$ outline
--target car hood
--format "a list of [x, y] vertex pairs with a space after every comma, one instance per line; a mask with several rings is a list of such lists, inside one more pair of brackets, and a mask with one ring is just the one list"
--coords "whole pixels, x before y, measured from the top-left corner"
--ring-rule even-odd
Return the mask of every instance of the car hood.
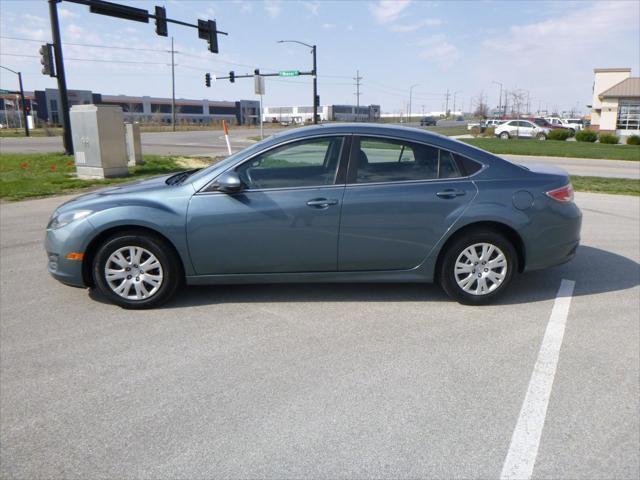
[[173, 174], [160, 176], [136, 181], [129, 183], [102, 188], [76, 197], [62, 204], [57, 210], [60, 212], [68, 209], [77, 208], [82, 205], [88, 205], [111, 200], [117, 202], [119, 198], [127, 197], [133, 194], [141, 194], [171, 187], [165, 181], [170, 177], [176, 173]]

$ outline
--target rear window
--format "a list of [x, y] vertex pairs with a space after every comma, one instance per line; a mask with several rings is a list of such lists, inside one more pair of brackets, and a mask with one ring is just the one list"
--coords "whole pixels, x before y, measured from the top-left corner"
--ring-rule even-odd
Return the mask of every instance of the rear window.
[[457, 154], [453, 154], [454, 159], [462, 170], [462, 174], [466, 176], [470, 176], [476, 173], [482, 169], [482, 164]]

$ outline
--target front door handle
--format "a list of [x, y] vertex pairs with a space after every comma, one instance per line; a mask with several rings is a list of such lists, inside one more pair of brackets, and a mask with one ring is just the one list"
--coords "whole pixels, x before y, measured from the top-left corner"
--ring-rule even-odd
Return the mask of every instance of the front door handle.
[[443, 191], [441, 191], [436, 193], [437, 196], [441, 198], [454, 198], [456, 197], [465, 195], [467, 193], [463, 190], [455, 189], [447, 189]]
[[338, 199], [333, 199], [320, 198], [316, 199], [313, 199], [306, 202], [307, 205], [311, 207], [322, 208], [326, 208], [332, 205], [334, 205], [338, 204]]

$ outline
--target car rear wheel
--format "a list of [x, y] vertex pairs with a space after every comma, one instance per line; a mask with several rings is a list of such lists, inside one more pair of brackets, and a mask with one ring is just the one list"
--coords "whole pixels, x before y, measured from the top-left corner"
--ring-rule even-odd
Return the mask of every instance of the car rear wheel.
[[502, 132], [499, 136], [500, 139], [507, 140], [511, 137], [510, 136], [508, 132]]
[[93, 273], [94, 283], [100, 292], [114, 304], [130, 309], [141, 309], [155, 307], [168, 300], [175, 292], [181, 280], [180, 267], [171, 248], [160, 238], [150, 235], [132, 232], [117, 235], [106, 240], [96, 253], [93, 264]]
[[505, 237], [496, 232], [489, 230], [476, 230], [455, 240], [444, 253], [439, 274], [440, 283], [447, 294], [460, 303], [468, 305], [478, 305], [490, 303], [505, 290], [517, 268], [517, 255], [514, 247]]
[[543, 141], [547, 140], [547, 136], [543, 133], [541, 133], [536, 136], [537, 140], [542, 141]]

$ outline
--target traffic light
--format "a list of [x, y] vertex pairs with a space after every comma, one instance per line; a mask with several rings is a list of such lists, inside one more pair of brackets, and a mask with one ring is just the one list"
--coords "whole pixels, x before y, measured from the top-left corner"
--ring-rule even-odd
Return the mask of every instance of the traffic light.
[[155, 23], [156, 31], [157, 35], [164, 36], [168, 36], [168, 27], [165, 7], [155, 6]]
[[211, 77], [210, 73], [206, 73], [205, 76], [205, 83], [206, 87], [211, 87]]
[[229, 74], [229, 79], [231, 83], [235, 83], [235, 73], [234, 71], [230, 71]]
[[260, 71], [259, 69], [255, 69], [254, 71], [254, 75], [258, 76], [260, 75]]
[[217, 31], [216, 22], [211, 20], [198, 20], [198, 34], [199, 38], [205, 39], [208, 41], [209, 49], [212, 53], [219, 53], [217, 35]]
[[39, 50], [41, 57], [40, 62], [42, 65], [42, 74], [51, 76], [52, 77], [56, 77], [55, 73], [53, 55], [53, 45], [48, 43], [41, 46]]

